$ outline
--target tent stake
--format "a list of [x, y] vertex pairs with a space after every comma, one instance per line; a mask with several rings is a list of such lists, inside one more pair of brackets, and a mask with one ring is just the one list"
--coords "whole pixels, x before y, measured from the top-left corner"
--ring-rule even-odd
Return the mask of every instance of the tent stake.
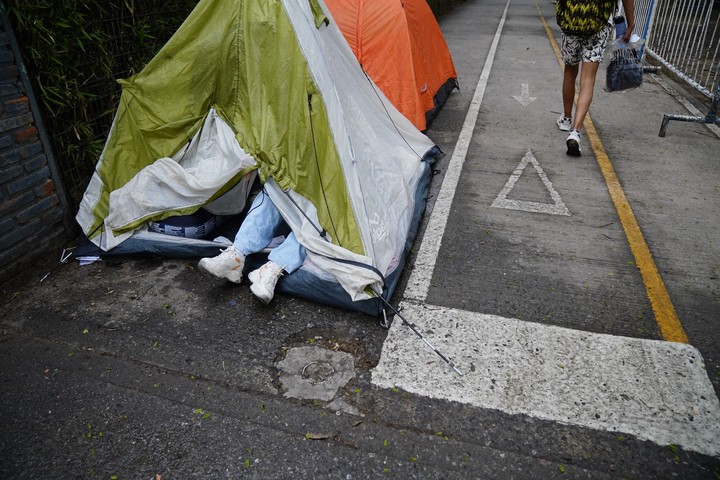
[[52, 273], [63, 264], [66, 264], [70, 258], [74, 253], [74, 249], [63, 249], [62, 254], [61, 252], [59, 263], [53, 268], [49, 271], [40, 279], [39, 283], [44, 281]]
[[414, 324], [407, 321], [400, 312], [387, 301], [383, 296], [378, 294], [378, 295], [387, 306], [401, 319], [404, 325], [408, 327], [431, 349], [443, 360], [458, 374], [461, 376], [464, 376], [463, 372], [459, 370], [454, 362], [448, 358], [438, 350], [419, 332]]

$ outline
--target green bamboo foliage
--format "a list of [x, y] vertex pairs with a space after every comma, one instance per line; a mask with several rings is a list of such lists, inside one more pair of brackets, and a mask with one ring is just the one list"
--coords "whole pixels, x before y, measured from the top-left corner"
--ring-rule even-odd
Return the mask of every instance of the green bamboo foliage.
[[[197, 0], [4, 0], [43, 115], [71, 204], [77, 208], [100, 155], [113, 119], [120, 93], [117, 78], [126, 78], [140, 71], [173, 34], [196, 5]], [[437, 17], [465, 0], [427, 0]]]
[[198, 0], [141, 0], [13, 0], [7, 2], [8, 12], [46, 124], [71, 202], [77, 206], [101, 152], [119, 99], [120, 89], [115, 80], [130, 76], [139, 71], [171, 36], [195, 6]]

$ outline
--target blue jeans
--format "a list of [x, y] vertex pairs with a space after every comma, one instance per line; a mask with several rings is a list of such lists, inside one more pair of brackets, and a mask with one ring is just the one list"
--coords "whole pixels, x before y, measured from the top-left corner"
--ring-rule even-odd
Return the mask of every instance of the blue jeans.
[[[233, 244], [236, 249], [245, 256], [258, 252], [269, 246], [274, 237], [274, 233], [284, 220], [268, 196], [263, 189], [255, 198], [246, 217], [242, 223], [235, 237]], [[268, 259], [280, 265], [287, 273], [291, 273], [298, 269], [304, 261], [306, 254], [304, 247], [297, 240], [294, 233], [290, 233], [283, 243], [271, 250]]]

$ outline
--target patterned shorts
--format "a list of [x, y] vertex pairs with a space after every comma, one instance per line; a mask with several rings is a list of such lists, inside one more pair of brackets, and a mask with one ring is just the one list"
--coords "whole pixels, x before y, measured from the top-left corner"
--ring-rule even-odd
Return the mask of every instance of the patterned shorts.
[[608, 25], [597, 33], [591, 36], [579, 36], [562, 34], [561, 49], [564, 63], [567, 65], [575, 65], [581, 62], [590, 62], [601, 63], [603, 60], [603, 56], [612, 27]]

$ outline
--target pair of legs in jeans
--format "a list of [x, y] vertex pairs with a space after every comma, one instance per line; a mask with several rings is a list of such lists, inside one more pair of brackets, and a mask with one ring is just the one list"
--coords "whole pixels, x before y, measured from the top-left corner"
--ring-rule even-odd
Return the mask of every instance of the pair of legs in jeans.
[[[268, 195], [263, 190], [254, 199], [246, 217], [239, 228], [232, 245], [215, 257], [201, 259], [199, 263], [200, 269], [217, 277], [240, 283], [242, 279], [242, 272], [246, 256], [259, 252], [271, 245], [276, 231], [284, 220]], [[248, 278], [251, 283], [251, 291], [266, 304], [273, 298], [275, 285], [283, 272], [292, 273], [302, 265], [306, 255], [305, 249], [291, 232], [282, 243], [271, 250], [266, 264], [248, 274]]]

